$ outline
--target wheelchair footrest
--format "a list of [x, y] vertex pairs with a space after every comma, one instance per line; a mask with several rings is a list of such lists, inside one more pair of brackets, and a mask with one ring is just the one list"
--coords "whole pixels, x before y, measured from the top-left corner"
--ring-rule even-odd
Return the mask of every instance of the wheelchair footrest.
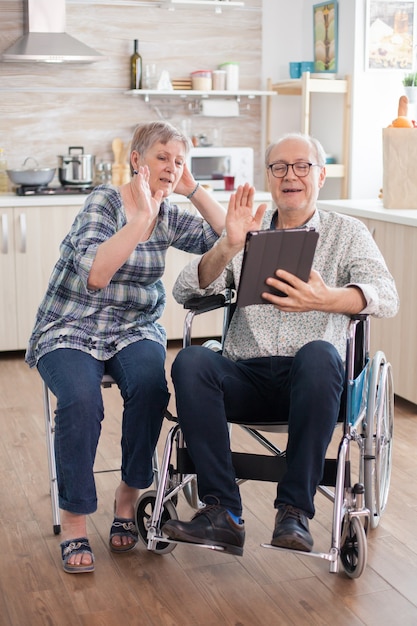
[[163, 535], [157, 536], [157, 535], [153, 537], [152, 541], [156, 543], [159, 542], [175, 544], [188, 545], [195, 547], [199, 547], [221, 552], [225, 552], [226, 551], [224, 547], [213, 544], [203, 544], [171, 539]]
[[302, 555], [311, 557], [320, 558], [328, 561], [333, 562], [337, 561], [338, 555], [337, 550], [331, 549], [329, 553], [315, 552], [311, 551], [311, 552], [290, 549], [288, 548], [284, 548], [273, 546], [272, 544], [262, 543], [261, 547], [274, 550], [289, 552], [293, 553], [295, 555]]

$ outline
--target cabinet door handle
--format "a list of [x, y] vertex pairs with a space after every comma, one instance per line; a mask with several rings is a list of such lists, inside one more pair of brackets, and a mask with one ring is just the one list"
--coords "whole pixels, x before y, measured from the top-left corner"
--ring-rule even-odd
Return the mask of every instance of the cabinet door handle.
[[8, 254], [8, 218], [7, 214], [2, 214], [1, 223], [2, 227], [1, 240], [1, 253], [4, 254]]
[[22, 253], [26, 253], [27, 232], [26, 223], [26, 215], [24, 214], [20, 214], [19, 216], [20, 232], [20, 243], [19, 252]]

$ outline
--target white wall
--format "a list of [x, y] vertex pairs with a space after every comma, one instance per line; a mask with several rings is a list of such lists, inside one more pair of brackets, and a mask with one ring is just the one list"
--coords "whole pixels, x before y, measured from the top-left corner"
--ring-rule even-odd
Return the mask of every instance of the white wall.
[[[365, 12], [366, 0], [339, 0], [339, 20], [338, 75], [342, 77], [348, 74], [352, 77], [351, 151], [349, 196], [355, 198], [376, 198], [382, 185], [382, 130], [396, 117], [399, 97], [403, 94], [402, 81], [403, 72], [397, 71], [365, 71]], [[263, 0], [263, 79], [271, 77], [273, 82], [288, 79], [288, 61], [311, 60], [313, 53], [313, 28], [312, 7], [318, 0], [294, 0], [290, 3], [276, 0]], [[311, 132], [321, 140], [327, 152], [337, 155], [340, 151], [341, 113], [336, 98], [328, 107], [322, 95], [315, 97], [312, 115]], [[271, 108], [271, 139], [283, 133], [299, 129], [301, 110], [297, 96], [277, 96]], [[338, 197], [339, 191], [337, 182], [328, 179], [321, 195], [322, 199]]]
[[[353, 111], [352, 134], [351, 167], [351, 197], [358, 198], [377, 198], [382, 185], [382, 129], [390, 124], [397, 115], [399, 97], [403, 94], [402, 79], [403, 71], [365, 70], [365, 0], [356, 0], [355, 29], [355, 51], [351, 73], [353, 77]], [[343, 0], [344, 4], [350, 0]]]
[[[296, 61], [301, 60], [303, 56], [304, 40], [303, 31], [307, 22], [303, 12], [304, 0], [293, 0], [289, 2], [281, 2], [274, 0], [263, 0], [262, 26], [263, 84], [269, 78], [274, 82], [288, 78], [288, 64], [290, 60]], [[271, 122], [270, 135], [267, 139], [271, 140], [283, 133], [299, 130], [300, 116], [300, 109], [296, 98], [292, 97], [285, 98], [279, 97], [273, 97], [271, 105]]]

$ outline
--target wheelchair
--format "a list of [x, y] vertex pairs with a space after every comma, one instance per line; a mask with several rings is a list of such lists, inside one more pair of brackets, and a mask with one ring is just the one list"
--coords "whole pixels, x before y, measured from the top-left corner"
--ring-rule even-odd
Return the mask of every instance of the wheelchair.
[[[293, 554], [319, 558], [329, 562], [330, 573], [338, 573], [341, 562], [347, 576], [353, 579], [361, 576], [366, 566], [367, 558], [367, 532], [377, 527], [387, 503], [391, 471], [394, 415], [394, 395], [392, 369], [383, 352], [379, 351], [370, 359], [370, 321], [367, 315], [355, 315], [350, 318], [346, 341], [345, 401], [342, 405], [338, 423], [342, 433], [336, 458], [326, 458], [323, 477], [318, 490], [333, 503], [331, 540], [329, 552], [305, 552], [292, 550]], [[135, 514], [139, 537], [149, 550], [160, 555], [170, 553], [178, 542], [164, 536], [161, 529], [166, 521], [179, 518], [176, 509], [179, 493], [183, 493], [189, 505], [195, 509], [205, 506], [199, 501], [195, 472], [178, 423], [174, 423], [168, 434], [160, 467], [159, 484], [156, 490], [144, 492], [137, 502]], [[287, 431], [286, 423], [258, 424], [233, 425], [243, 429], [259, 443], [264, 454], [231, 451], [238, 484], [248, 480], [278, 482], [285, 472], [285, 450], [279, 448], [262, 433]], [[225, 307], [222, 341], [210, 340], [204, 344], [208, 349], [220, 350], [234, 309], [233, 290], [228, 290], [225, 295], [194, 298], [183, 305], [187, 310], [184, 326], [183, 348], [191, 344], [192, 321], [195, 316], [220, 307]], [[189, 544], [223, 552], [222, 546]], [[262, 542], [261, 547], [274, 550], [287, 550]], [[354, 464], [351, 447], [354, 443], [357, 447]], [[169, 419], [176, 422], [175, 417], [168, 415]]]

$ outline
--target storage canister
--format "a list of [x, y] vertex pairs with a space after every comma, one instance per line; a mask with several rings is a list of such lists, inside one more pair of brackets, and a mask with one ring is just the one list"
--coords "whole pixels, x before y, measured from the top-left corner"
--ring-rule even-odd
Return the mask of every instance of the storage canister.
[[218, 69], [220, 70], [213, 70], [212, 75], [212, 89], [215, 90], [220, 91], [224, 91], [226, 88], [226, 70], [222, 70]]
[[226, 71], [226, 91], [239, 91], [239, 64], [235, 62], [227, 62], [219, 65], [219, 69], [222, 69]]
[[210, 91], [212, 88], [212, 74], [211, 70], [199, 70], [191, 73], [192, 85], [192, 89], [199, 91]]

